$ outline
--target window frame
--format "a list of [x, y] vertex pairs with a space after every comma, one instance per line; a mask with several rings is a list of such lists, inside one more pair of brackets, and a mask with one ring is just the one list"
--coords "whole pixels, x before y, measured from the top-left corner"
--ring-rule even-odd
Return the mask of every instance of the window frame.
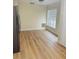
[[[50, 9], [50, 10], [47, 10], [47, 26], [51, 27], [50, 27], [55, 29], [56, 28], [56, 23], [57, 23], [56, 21], [57, 21], [57, 9]], [[48, 15], [49, 15], [48, 13], [52, 12], [53, 11], [54, 12], [53, 15], [52, 15], [53, 17], [50, 16], [51, 19], [53, 19], [53, 17], [55, 18], [55, 21], [52, 26], [50, 22], [52, 22], [48, 20], [48, 17], [49, 17]], [[54, 11], [55, 11], [55, 12]], [[55, 17], [54, 16], [55, 16]], [[54, 20], [53, 20], [54, 21]], [[54, 24], [55, 23], [55, 24]]]

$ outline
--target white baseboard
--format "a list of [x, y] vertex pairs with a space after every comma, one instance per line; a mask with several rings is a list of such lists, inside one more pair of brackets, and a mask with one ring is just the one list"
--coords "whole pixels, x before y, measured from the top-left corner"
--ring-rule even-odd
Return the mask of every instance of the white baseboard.
[[45, 30], [45, 28], [28, 28], [26, 29], [20, 29], [20, 31], [26, 31], [37, 30]]
[[64, 46], [65, 48], [66, 46], [63, 42], [59, 41], [58, 42], [58, 43]]

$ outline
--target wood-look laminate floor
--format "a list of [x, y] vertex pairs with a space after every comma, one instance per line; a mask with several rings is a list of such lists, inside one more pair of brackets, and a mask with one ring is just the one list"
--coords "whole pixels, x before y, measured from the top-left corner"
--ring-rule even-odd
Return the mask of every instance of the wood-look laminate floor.
[[54, 36], [54, 35], [47, 31], [43, 30], [39, 31], [32, 31], [20, 32], [20, 52], [19, 53], [15, 53], [13, 56], [13, 59], [66, 59], [66, 49], [64, 47], [57, 43], [57, 37]]

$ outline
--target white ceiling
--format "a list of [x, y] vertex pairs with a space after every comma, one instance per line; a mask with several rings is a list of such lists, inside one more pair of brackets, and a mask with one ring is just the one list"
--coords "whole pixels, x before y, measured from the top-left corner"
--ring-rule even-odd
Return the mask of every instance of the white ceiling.
[[[47, 5], [58, 2], [60, 0], [44, 0], [43, 2], [39, 2], [39, 0], [18, 0], [19, 1], [23, 2], [22, 1], [28, 4], [30, 4], [30, 2], [34, 2], [34, 4], [43, 5]], [[13, 0], [15, 1], [17, 0], [15, 0]]]
[[39, 0], [23, 0], [27, 3], [34, 2], [35, 4], [42, 5], [46, 5], [54, 3], [60, 1], [58, 0], [44, 0], [43, 2], [39, 2]]

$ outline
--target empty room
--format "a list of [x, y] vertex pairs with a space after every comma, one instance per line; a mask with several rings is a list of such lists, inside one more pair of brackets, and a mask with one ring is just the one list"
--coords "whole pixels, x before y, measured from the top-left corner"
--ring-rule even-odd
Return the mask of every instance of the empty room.
[[66, 25], [65, 6], [66, 8], [65, 3], [66, 3], [65, 0], [13, 0], [13, 59], [66, 59]]

